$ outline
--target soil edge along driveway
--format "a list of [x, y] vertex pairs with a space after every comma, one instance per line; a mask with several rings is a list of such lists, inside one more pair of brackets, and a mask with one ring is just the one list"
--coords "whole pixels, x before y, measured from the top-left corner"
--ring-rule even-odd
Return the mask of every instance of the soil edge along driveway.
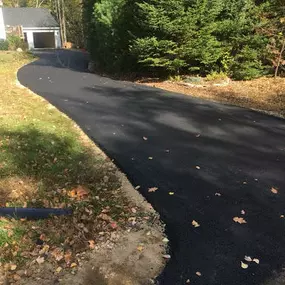
[[[285, 262], [285, 204], [285, 121], [249, 110], [188, 97], [148, 87], [125, 82], [120, 82], [86, 72], [87, 61], [83, 53], [69, 51], [47, 51], [39, 54], [39, 60], [22, 68], [18, 74], [19, 82], [45, 98], [76, 121], [95, 142], [100, 145], [125, 173], [135, 186], [139, 185], [141, 192], [160, 214], [166, 225], [171, 247], [171, 259], [158, 280], [160, 284], [195, 284], [212, 285], [269, 284], [280, 273]], [[255, 262], [245, 261], [245, 256], [255, 258]]]

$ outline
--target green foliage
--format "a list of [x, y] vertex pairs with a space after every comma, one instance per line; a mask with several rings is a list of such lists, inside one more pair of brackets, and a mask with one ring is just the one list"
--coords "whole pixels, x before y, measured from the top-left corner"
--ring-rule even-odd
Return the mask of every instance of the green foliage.
[[18, 50], [16, 49], [21, 48], [23, 50], [27, 50], [28, 46], [27, 45], [19, 36], [14, 35], [10, 35], [7, 37], [8, 47], [9, 45], [9, 50]]
[[[269, 37], [262, 32], [268, 20], [266, 13], [267, 9], [276, 14], [276, 6], [269, 4], [273, 1], [235, 0], [230, 1], [222, 0], [116, 0], [87, 0], [84, 11], [85, 28], [88, 46], [92, 56], [98, 67], [112, 72], [117, 71], [131, 71], [150, 72], [156, 75], [173, 75], [190, 73], [204, 76], [214, 72], [218, 73], [222, 72], [236, 79], [250, 79], [263, 75], [268, 68], [270, 61], [268, 49]], [[277, 2], [281, 0], [273, 0]]]
[[9, 44], [7, 40], [0, 40], [0, 50], [2, 51], [10, 49], [9, 48]]
[[226, 73], [222, 72], [218, 72], [214, 71], [215, 72], [212, 72], [206, 76], [207, 81], [218, 81], [227, 79], [227, 77], [228, 77]]

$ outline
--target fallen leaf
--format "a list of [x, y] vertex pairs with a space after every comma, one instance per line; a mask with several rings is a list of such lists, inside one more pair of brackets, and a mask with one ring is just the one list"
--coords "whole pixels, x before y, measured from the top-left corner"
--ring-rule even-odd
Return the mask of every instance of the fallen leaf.
[[252, 258], [249, 256], [245, 256], [244, 259], [245, 261], [250, 262], [252, 261]]
[[164, 243], [168, 243], [170, 241], [166, 238], [165, 238], [162, 240]]
[[135, 189], [137, 190], [141, 188], [141, 186], [136, 186]]
[[200, 225], [197, 221], [193, 220], [192, 223], [192, 224], [195, 228], [200, 227]]
[[110, 226], [112, 229], [117, 229], [118, 227], [118, 226], [116, 222], [112, 222], [111, 221]]
[[68, 264], [72, 263], [71, 262], [72, 256], [72, 252], [71, 251], [67, 251], [69, 252], [65, 253], [64, 258], [65, 262]]
[[147, 141], [149, 139], [147, 137], [143, 137], [143, 140]]
[[75, 263], [73, 263], [69, 266], [72, 268], [77, 267], [77, 264]]
[[187, 279], [186, 282], [188, 285], [190, 283], [190, 279]]
[[56, 261], [60, 261], [64, 258], [63, 251], [61, 249], [57, 248], [55, 249], [51, 252], [51, 254], [55, 259]]
[[200, 170], [200, 166], [196, 166], [196, 169]]
[[14, 274], [13, 277], [14, 280], [17, 281], [21, 280], [21, 276], [17, 275], [19, 274]]
[[280, 215], [280, 218], [284, 218], [284, 215]]
[[44, 245], [44, 246], [39, 252], [40, 255], [45, 254], [49, 251], [50, 246], [48, 245]]
[[62, 267], [58, 267], [56, 270], [56, 273], [60, 273], [62, 271]]
[[159, 189], [156, 187], [152, 187], [148, 189], [148, 192], [152, 193], [150, 192], [155, 192]]
[[241, 268], [246, 269], [248, 268], [248, 264], [245, 263], [241, 261]]
[[240, 224], [246, 224], [247, 222], [241, 217], [235, 217], [234, 216], [233, 221]]
[[260, 262], [259, 259], [255, 258], [253, 258], [255, 259], [251, 260], [257, 264], [261, 263]]
[[168, 255], [163, 255], [163, 258], [168, 259], [172, 258], [171, 257], [171, 256], [167, 254]]
[[169, 195], [174, 195], [174, 192], [169, 192]]
[[196, 275], [200, 277], [202, 276], [201, 272], [198, 272], [197, 270]]
[[277, 194], [278, 192], [279, 191], [275, 188], [273, 187], [272, 186], [271, 191], [273, 194]]
[[12, 271], [16, 270], [17, 266], [18, 265], [13, 264], [11, 265], [10, 266], [10, 270]]
[[153, 160], [153, 157], [148, 157], [149, 160]]
[[79, 186], [75, 189], [77, 193], [77, 198], [81, 199], [82, 198], [88, 196], [89, 192], [90, 191], [86, 188], [82, 186]]
[[137, 247], [137, 250], [141, 252], [144, 250], [144, 247], [141, 245]]
[[221, 196], [221, 194], [217, 192], [216, 194], [215, 192], [215, 196]]
[[94, 249], [95, 247], [95, 241], [93, 240], [89, 240], [88, 243], [89, 243], [89, 247], [90, 249]]
[[40, 255], [36, 260], [37, 263], [39, 264], [43, 264], [45, 260], [44, 257], [40, 257]]
[[197, 138], [201, 136], [201, 134], [196, 134], [196, 136]]
[[243, 210], [241, 210], [241, 214], [244, 215], [247, 213]]

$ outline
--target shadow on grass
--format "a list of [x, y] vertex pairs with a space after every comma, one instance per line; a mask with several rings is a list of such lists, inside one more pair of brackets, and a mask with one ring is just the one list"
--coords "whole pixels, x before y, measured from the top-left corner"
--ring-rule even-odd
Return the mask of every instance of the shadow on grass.
[[[0, 145], [0, 163], [2, 160], [0, 171], [0, 180], [5, 182], [0, 184], [0, 191], [7, 199], [11, 193], [6, 192], [18, 192], [23, 193], [23, 187], [38, 188], [32, 193], [40, 198], [45, 198], [49, 191], [57, 191], [63, 188], [69, 189], [81, 185], [85, 185], [94, 192], [100, 190], [100, 184], [107, 172], [103, 165], [105, 160], [101, 157], [95, 157], [91, 149], [85, 148], [80, 144], [76, 135], [67, 135], [61, 136], [54, 133], [44, 132], [33, 127], [29, 127], [14, 131], [9, 131], [4, 129], [0, 129], [0, 136], [2, 139], [2, 145]], [[117, 183], [116, 178], [109, 173], [111, 186]], [[15, 177], [20, 178], [14, 183], [10, 183]], [[18, 189], [11, 189], [14, 187]], [[37, 206], [43, 206], [38, 204]]]

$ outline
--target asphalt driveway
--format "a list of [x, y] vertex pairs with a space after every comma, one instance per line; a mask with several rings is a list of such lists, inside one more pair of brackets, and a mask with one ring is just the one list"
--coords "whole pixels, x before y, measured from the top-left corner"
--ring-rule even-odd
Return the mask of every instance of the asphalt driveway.
[[[243, 285], [266, 284], [267, 280], [275, 280], [275, 275], [279, 275], [285, 262], [285, 219], [279, 216], [285, 214], [285, 121], [249, 110], [202, 100], [130, 83], [115, 81], [108, 78], [86, 72], [86, 56], [78, 52], [64, 51], [40, 53], [40, 60], [22, 68], [17, 75], [21, 83], [45, 98], [75, 120], [94, 141], [114, 160], [135, 186], [140, 185], [140, 191], [159, 213], [166, 224], [171, 247], [171, 259], [158, 280], [163, 285], [187, 284], [188, 278], [192, 284], [215, 285]], [[247, 270], [240, 267], [245, 255], [259, 260], [259, 264], [251, 261]], [[242, 217], [248, 223], [240, 224], [233, 221], [233, 217]], [[159, 187], [153, 194], [148, 192], [149, 187]], [[201, 226], [195, 228], [192, 224], [193, 219]], [[272, 193], [271, 187], [277, 189], [278, 193]]]

